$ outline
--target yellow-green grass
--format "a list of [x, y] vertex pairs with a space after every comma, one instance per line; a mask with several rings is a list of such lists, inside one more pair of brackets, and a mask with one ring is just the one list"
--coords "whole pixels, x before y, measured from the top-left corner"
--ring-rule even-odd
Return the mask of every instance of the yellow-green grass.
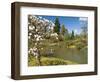
[[[41, 60], [41, 66], [45, 66], [58, 65], [71, 65], [76, 64], [78, 63], [67, 60], [57, 58], [53, 57], [43, 57], [42, 55]], [[28, 66], [38, 66], [36, 59], [32, 56], [30, 58], [29, 56], [28, 62]]]

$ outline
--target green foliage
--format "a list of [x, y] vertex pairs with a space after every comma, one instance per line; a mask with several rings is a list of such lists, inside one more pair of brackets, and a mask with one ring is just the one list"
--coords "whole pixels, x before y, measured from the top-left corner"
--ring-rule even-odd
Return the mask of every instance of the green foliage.
[[62, 25], [61, 30], [61, 35], [63, 35], [62, 41], [63, 39], [67, 41], [68, 40], [70, 40], [70, 35], [67, 28], [66, 29], [64, 25]]
[[[55, 33], [57, 33], [57, 38], [53, 36], [51, 38], [51, 33], [53, 33], [53, 31], [51, 32], [46, 32], [46, 28], [45, 31], [43, 31], [40, 29], [37, 30], [40, 32], [38, 32], [35, 30], [29, 30], [27, 34], [32, 33], [31, 37], [32, 38], [28, 39], [28, 47], [29, 49], [34, 47], [34, 46], [38, 48], [40, 51], [41, 58], [40, 59], [41, 63], [43, 66], [54, 65], [63, 65], [74, 64], [78, 64], [79, 62], [79, 64], [83, 63], [81, 64], [87, 63], [87, 49], [88, 51], [87, 42], [88, 42], [87, 39], [87, 30], [84, 26], [84, 28], [82, 28], [82, 32], [81, 33], [76, 35], [73, 29], [71, 33], [69, 33], [67, 28], [65, 28], [65, 26], [61, 24], [62, 25], [60, 28], [60, 24], [58, 16], [55, 20], [54, 34]], [[31, 54], [27, 54], [29, 55], [28, 58], [28, 65], [31, 66], [38, 66], [38, 64], [36, 58]], [[36, 35], [36, 34], [41, 35], [41, 36], [43, 40], [39, 41], [37, 41], [35, 37], [33, 36]], [[33, 19], [27, 19], [29, 20], [29, 24], [34, 26], [36, 29], [36, 24], [33, 24], [31, 20]], [[49, 53], [51, 49], [54, 51], [53, 55], [49, 55], [52, 53]], [[36, 43], [38, 44], [35, 44]], [[80, 56], [81, 55], [83, 56]]]
[[63, 41], [64, 39], [65, 38], [61, 35], [59, 35], [58, 39], [59, 37], [59, 41]]
[[60, 27], [61, 29], [60, 24], [58, 16], [55, 20], [55, 24], [54, 31], [55, 32], [58, 34], [60, 33]]
[[64, 35], [66, 31], [66, 29], [64, 25], [62, 25], [61, 30], [61, 34]]
[[85, 45], [83, 43], [79, 42], [76, 44], [77, 49], [79, 49], [79, 50], [83, 48], [84, 48]]
[[70, 40], [70, 36], [69, 35], [65, 35], [64, 38], [65, 41]]
[[[41, 60], [41, 65], [43, 66], [56, 65], [62, 65], [73, 64], [77, 64], [77, 63], [69, 61], [70, 60], [65, 60], [57, 58], [51, 57], [43, 57], [42, 55]], [[28, 59], [28, 63], [29, 61], [28, 66], [38, 66], [37, 62], [36, 64], [36, 60], [31, 54]]]
[[44, 62], [41, 64], [45, 66], [46, 65], [66, 65], [68, 63], [66, 61], [56, 58], [51, 57], [53, 58], [45, 58], [47, 57], [43, 58], [40, 60]]
[[88, 27], [84, 26], [80, 28], [82, 29], [81, 36], [85, 38], [87, 37], [87, 28]]
[[71, 38], [72, 39], [74, 39], [74, 35], [75, 37], [74, 32], [72, 29]]
[[50, 39], [50, 34], [46, 34], [45, 37], [45, 39]]

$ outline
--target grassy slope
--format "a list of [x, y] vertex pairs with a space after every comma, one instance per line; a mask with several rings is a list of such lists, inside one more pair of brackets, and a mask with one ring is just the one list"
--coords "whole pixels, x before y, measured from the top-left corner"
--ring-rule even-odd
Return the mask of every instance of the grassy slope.
[[[69, 65], [73, 64], [77, 64], [77, 63], [69, 61], [70, 60], [65, 60], [57, 58], [51, 57], [41, 57], [41, 62], [42, 66], [46, 66], [55, 65], [66, 65], [71, 64]], [[35, 58], [31, 56], [30, 58], [29, 56], [28, 66], [38, 66], [37, 62], [36, 64], [36, 59]]]
[[[71, 50], [69, 48], [75, 48], [76, 50], [76, 48], [80, 49], [80, 50], [84, 48], [84, 45], [86, 48], [86, 43], [83, 43], [86, 41], [82, 40], [82, 41], [79, 39], [75, 39], [77, 40], [72, 40], [67, 42], [67, 43], [64, 41], [60, 41], [58, 46], [58, 43], [52, 43], [50, 39], [50, 41], [46, 40], [44, 43], [44, 44], [41, 45], [43, 49], [42, 51], [41, 49], [41, 54], [45, 54], [47, 50], [48, 51], [51, 47], [51, 44], [54, 44], [52, 46], [55, 51], [55, 55], [56, 53], [57, 55], [56, 54], [57, 58], [53, 57], [41, 57], [42, 66], [57, 65], [67, 65], [76, 64], [83, 63], [81, 64], [87, 63], [87, 58], [86, 56], [85, 58], [83, 53], [82, 55], [78, 53], [74, 54], [75, 50], [70, 52], [69, 54], [69, 50]], [[33, 56], [29, 56], [28, 63], [29, 66], [38, 66], [38, 65], [35, 58]], [[67, 47], [68, 42], [70, 44], [69, 47]], [[78, 54], [77, 57], [74, 55]]]

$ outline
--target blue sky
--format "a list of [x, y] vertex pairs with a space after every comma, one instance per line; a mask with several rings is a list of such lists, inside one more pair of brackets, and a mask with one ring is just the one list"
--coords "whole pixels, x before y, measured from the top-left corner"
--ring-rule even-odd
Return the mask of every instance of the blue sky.
[[[88, 18], [86, 17], [76, 17], [62, 16], [57, 16], [59, 19], [59, 20], [61, 27], [64, 23], [65, 27], [66, 28], [67, 28], [69, 32], [72, 32], [73, 29], [76, 34], [80, 34], [81, 30], [82, 25], [83, 26], [86, 26], [87, 27]], [[56, 16], [42, 16], [44, 15], [41, 16], [40, 14], [41, 17], [52, 21], [53, 23], [55, 20]]]

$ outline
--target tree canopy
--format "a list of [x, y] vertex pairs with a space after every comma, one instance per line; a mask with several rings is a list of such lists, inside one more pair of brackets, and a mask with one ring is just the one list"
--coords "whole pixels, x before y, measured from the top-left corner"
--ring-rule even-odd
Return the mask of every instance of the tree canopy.
[[67, 31], [64, 25], [62, 25], [61, 29], [61, 33], [63, 36], [66, 32]]
[[74, 39], [74, 30], [72, 30], [71, 37], [71, 39]]
[[58, 35], [60, 32], [60, 27], [61, 29], [59, 19], [60, 18], [56, 17], [55, 22], [54, 33], [55, 31]]

